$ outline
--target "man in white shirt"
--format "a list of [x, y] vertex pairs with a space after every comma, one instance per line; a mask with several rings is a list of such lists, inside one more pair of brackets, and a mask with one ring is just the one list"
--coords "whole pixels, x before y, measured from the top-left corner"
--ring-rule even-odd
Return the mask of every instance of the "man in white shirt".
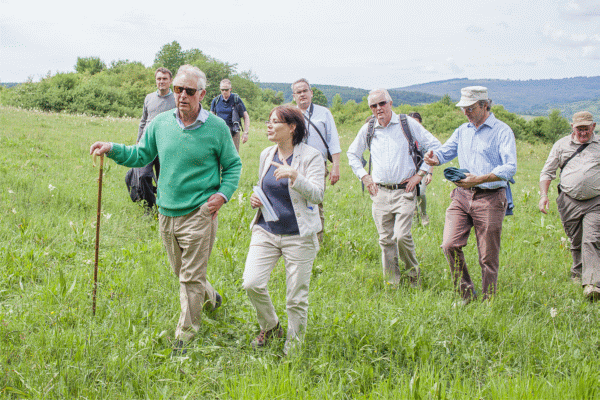
[[[331, 112], [325, 107], [318, 105], [312, 103], [313, 92], [308, 81], [303, 78], [296, 81], [292, 84], [293, 97], [298, 107], [304, 114], [308, 132], [306, 143], [320, 151], [323, 157], [325, 164], [325, 185], [328, 177], [332, 186], [339, 180], [340, 174], [339, 164], [341, 151], [337, 129]], [[324, 230], [324, 214], [323, 203], [318, 205], [323, 228]], [[330, 174], [327, 168], [327, 161], [329, 158], [332, 164]], [[322, 243], [323, 235], [323, 230], [317, 234], [320, 243]]]
[[[424, 163], [417, 167], [411, 154], [410, 145], [402, 125], [402, 119], [405, 119], [414, 141], [426, 150], [438, 148], [441, 144], [435, 137], [411, 117], [395, 114], [392, 110], [392, 99], [386, 89], [376, 89], [369, 92], [368, 103], [376, 120], [372, 126], [373, 136], [368, 145], [369, 122], [362, 126], [347, 153], [351, 168], [368, 190], [373, 201], [372, 213], [379, 235], [379, 242], [382, 252], [383, 271], [388, 283], [395, 285], [399, 283], [403, 274], [399, 268], [399, 258], [404, 263], [406, 276], [414, 288], [420, 285], [420, 273], [411, 232], [413, 214], [415, 210], [416, 187], [431, 168]], [[372, 176], [365, 170], [362, 161], [362, 155], [366, 149], [370, 150], [373, 171]]]

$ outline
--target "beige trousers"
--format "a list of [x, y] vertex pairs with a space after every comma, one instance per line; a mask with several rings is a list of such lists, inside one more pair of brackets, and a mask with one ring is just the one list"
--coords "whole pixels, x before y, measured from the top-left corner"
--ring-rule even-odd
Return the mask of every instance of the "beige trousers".
[[379, 236], [379, 242], [382, 252], [383, 273], [388, 283], [398, 284], [403, 276], [399, 268], [399, 259], [405, 264], [405, 276], [418, 277], [420, 273], [415, 251], [415, 247], [411, 232], [413, 214], [415, 210], [415, 192], [407, 192], [401, 189], [391, 190], [379, 186], [377, 196], [371, 196], [373, 201], [372, 208], [372, 214]]
[[258, 226], [254, 226], [248, 255], [246, 261], [243, 277], [243, 286], [256, 310], [258, 320], [261, 330], [269, 330], [277, 326], [279, 320], [267, 289], [271, 273], [280, 257], [284, 258], [286, 274], [286, 299], [288, 322], [287, 340], [302, 339], [306, 328], [308, 309], [308, 297], [310, 280], [313, 263], [319, 248], [316, 233], [305, 238], [298, 235], [277, 235], [270, 233]]
[[214, 221], [206, 203], [198, 209], [184, 216], [176, 217], [169, 217], [159, 214], [159, 223], [161, 236], [168, 255], [169, 261], [174, 273], [178, 277], [180, 284], [180, 296], [181, 312], [175, 335], [179, 340], [190, 341], [200, 328], [201, 313], [205, 304], [211, 309], [216, 305], [216, 292], [207, 279], [207, 264], [215, 239], [218, 224], [216, 217]]

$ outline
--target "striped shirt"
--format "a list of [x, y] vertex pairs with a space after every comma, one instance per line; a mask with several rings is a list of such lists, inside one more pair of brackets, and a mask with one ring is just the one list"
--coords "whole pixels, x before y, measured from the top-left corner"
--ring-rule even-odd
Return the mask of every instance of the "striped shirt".
[[440, 164], [446, 163], [458, 156], [460, 168], [468, 169], [472, 174], [479, 176], [492, 173], [502, 180], [484, 183], [476, 186], [482, 188], [493, 189], [507, 186], [507, 182], [516, 174], [517, 166], [516, 145], [514, 135], [510, 127], [490, 113], [488, 117], [480, 127], [476, 129], [472, 123], [466, 123], [457, 128], [449, 139], [441, 148], [434, 150], [434, 154], [438, 157]]

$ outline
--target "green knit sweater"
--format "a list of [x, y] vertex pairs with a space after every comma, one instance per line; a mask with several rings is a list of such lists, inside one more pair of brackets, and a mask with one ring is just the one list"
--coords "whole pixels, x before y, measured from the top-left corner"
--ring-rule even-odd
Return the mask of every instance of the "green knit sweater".
[[218, 192], [231, 199], [238, 185], [242, 164], [231, 137], [230, 131], [223, 120], [211, 114], [199, 128], [191, 130], [185, 130], [180, 127], [172, 111], [167, 111], [155, 117], [148, 126], [144, 135], [137, 145], [129, 146], [115, 143], [107, 156], [119, 164], [129, 167], [142, 167], [148, 164], [158, 155], [161, 165], [157, 191], [157, 204], [161, 214], [172, 217], [185, 215], [195, 210], [207, 201], [210, 196]]

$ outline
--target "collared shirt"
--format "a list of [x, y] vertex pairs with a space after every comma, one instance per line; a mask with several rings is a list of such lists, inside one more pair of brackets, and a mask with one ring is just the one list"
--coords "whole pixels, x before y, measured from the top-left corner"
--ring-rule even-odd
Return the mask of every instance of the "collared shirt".
[[[585, 200], [597, 197], [600, 193], [600, 139], [594, 133], [589, 142], [588, 140], [589, 145], [582, 151], [569, 161], [560, 174], [560, 185], [562, 190], [571, 197], [578, 200]], [[581, 145], [571, 134], [560, 139], [554, 144], [540, 175], [540, 181], [547, 180], [552, 180], [556, 178], [556, 172], [564, 163]]]
[[[389, 124], [385, 127], [376, 122], [374, 126], [374, 136], [371, 143], [372, 176], [374, 183], [387, 184], [398, 184], [412, 177], [416, 172], [414, 161], [410, 155], [408, 142], [402, 129], [399, 116], [393, 113]], [[361, 159], [362, 155], [368, 148], [366, 139], [368, 127], [368, 122], [359, 131], [357, 136], [348, 149], [347, 154], [351, 168], [360, 180], [369, 173], [364, 169]], [[414, 119], [407, 116], [407, 120], [413, 137], [418, 142], [420, 147], [426, 150], [438, 148], [442, 144], [436, 138]], [[430, 168], [427, 164], [423, 163], [420, 169], [428, 172]]]
[[200, 106], [200, 110], [195, 122], [190, 125], [186, 127], [182, 121], [179, 116], [179, 110], [176, 108], [174, 111], [174, 115], [176, 119], [177, 122], [182, 129], [187, 130], [193, 130], [198, 128], [204, 123], [205, 123], [209, 115], [208, 111], [202, 108], [201, 104]]
[[[331, 155], [341, 153], [341, 148], [338, 134], [334, 119], [330, 111], [325, 107], [311, 103], [307, 110], [302, 111], [305, 117], [305, 121], [308, 131], [308, 136], [305, 140], [305, 143], [321, 152], [325, 161], [327, 158], [327, 149], [321, 138], [312, 123], [316, 126], [327, 143]], [[313, 109], [312, 115], [310, 115], [311, 105]], [[308, 123], [309, 116], [312, 124]]]
[[488, 117], [482, 125], [476, 129], [472, 123], [466, 123], [457, 128], [445, 144], [439, 150], [434, 150], [434, 154], [438, 157], [440, 164], [446, 163], [458, 156], [460, 168], [468, 169], [471, 174], [479, 176], [492, 173], [502, 180], [484, 183], [476, 186], [482, 188], [493, 189], [507, 186], [507, 182], [513, 177], [517, 169], [516, 144], [512, 129], [505, 123], [497, 119], [491, 112]]

